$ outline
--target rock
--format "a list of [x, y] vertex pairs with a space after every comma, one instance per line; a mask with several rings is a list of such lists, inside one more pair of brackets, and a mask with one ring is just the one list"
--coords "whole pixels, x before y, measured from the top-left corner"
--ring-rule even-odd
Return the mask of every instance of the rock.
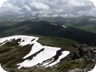
[[82, 44], [82, 45], [78, 47], [78, 48], [74, 54], [72, 58], [73, 59], [77, 59], [82, 58], [86, 60], [87, 61], [89, 61], [96, 62], [96, 47], [92, 47], [85, 45], [87, 44]]
[[87, 72], [87, 69], [81, 69], [78, 68], [70, 70], [67, 72]]

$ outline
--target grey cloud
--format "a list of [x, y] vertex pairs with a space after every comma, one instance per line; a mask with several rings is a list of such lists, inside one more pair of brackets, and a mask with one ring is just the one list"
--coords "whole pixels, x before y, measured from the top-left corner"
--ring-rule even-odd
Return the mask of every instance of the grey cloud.
[[94, 15], [96, 10], [96, 9], [92, 3], [88, 0], [8, 0], [7, 2], [3, 4], [3, 5], [0, 9], [1, 12], [0, 13], [9, 12], [7, 11], [11, 12], [9, 11], [17, 13], [21, 14], [19, 13], [24, 14], [28, 13], [27, 12], [33, 15], [37, 15], [35, 14], [42, 15], [47, 15], [49, 14], [54, 15], [58, 15], [63, 14], [61, 15], [68, 14], [83, 14], [88, 15], [86, 14]]

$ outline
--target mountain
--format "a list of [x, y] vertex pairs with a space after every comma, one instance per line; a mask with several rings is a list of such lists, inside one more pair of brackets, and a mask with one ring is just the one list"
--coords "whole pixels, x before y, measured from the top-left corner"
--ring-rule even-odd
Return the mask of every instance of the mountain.
[[48, 46], [44, 46], [41, 44], [37, 42], [39, 38], [38, 37], [28, 36], [10, 36], [12, 37], [8, 37], [2, 38], [0, 40], [0, 63], [4, 65], [5, 67], [9, 67], [13, 65], [14, 62], [15, 65], [13, 66], [17, 67], [18, 65], [18, 69], [20, 69], [24, 67], [25, 68], [36, 66], [39, 66], [50, 67], [56, 64], [63, 58], [67, 56], [70, 52], [68, 51], [62, 51], [61, 48]]
[[0, 36], [12, 35], [17, 34], [15, 35], [19, 34], [23, 35], [21, 34], [26, 35], [36, 35], [51, 36], [55, 36], [69, 39], [80, 42], [80, 43], [84, 43], [90, 45], [96, 45], [96, 37], [95, 39], [96, 35], [95, 33], [93, 33], [82, 30], [69, 26], [59, 25], [53, 22], [52, 24], [52, 22], [42, 21], [37, 21], [39, 20], [35, 21], [27, 20], [29, 21], [24, 21], [11, 25], [5, 26], [1, 26], [0, 32], [1, 30]]
[[78, 17], [43, 17], [40, 19], [45, 21], [52, 22], [56, 22], [56, 24], [60, 25], [64, 25], [73, 27], [83, 30], [91, 32], [96, 33], [96, 17], [92, 16], [80, 16]]
[[1, 0], [0, 3], [0, 72], [92, 72], [96, 71], [96, 9], [95, 0], [60, 0], [62, 1], [56, 0]]
[[[91, 49], [91, 50], [94, 48], [91, 48], [89, 50], [89, 47], [85, 46], [80, 47], [76, 49], [77, 48], [71, 47], [71, 48], [69, 51], [67, 48], [63, 49], [59, 47], [55, 47], [54, 45], [54, 47], [45, 45], [42, 45], [42, 44], [38, 42], [39, 38], [39, 37], [32, 36], [16, 35], [17, 36], [12, 36], [0, 38], [0, 64], [1, 64], [0, 68], [3, 69], [4, 69], [9, 72], [13, 71], [22, 72], [22, 71], [25, 72], [29, 72], [31, 71], [38, 72], [36, 71], [41, 72], [39, 71], [43, 72], [47, 71], [49, 72], [50, 70], [50, 72], [54, 70], [56, 71], [54, 72], [63, 72], [61, 71], [66, 72], [72, 68], [77, 68], [77, 67], [81, 68], [89, 67], [89, 68], [87, 69], [90, 69], [90, 67], [94, 67], [92, 66], [95, 64], [91, 62], [87, 63], [87, 60], [87, 59], [83, 60], [83, 57], [84, 55], [84, 59], [85, 57], [89, 57], [88, 58], [88, 60], [90, 59], [89, 56], [87, 56], [87, 53], [83, 55], [81, 57], [81, 54], [78, 52], [82, 50], [79, 50], [81, 49], [79, 48], [83, 49], [85, 48], [89, 51]], [[80, 54], [80, 59], [74, 55], [78, 55]], [[90, 52], [90, 55], [94, 55], [93, 50], [91, 54]], [[83, 54], [86, 50], [83, 50], [82, 53]], [[91, 65], [89, 66], [90, 63], [93, 65]], [[94, 56], [92, 60], [95, 58]], [[75, 53], [79, 53], [78, 54], [77, 54]], [[77, 52], [75, 51], [79, 51]], [[75, 56], [75, 58], [73, 57]], [[3, 72], [5, 72], [4, 70]]]
[[57, 23], [63, 25], [70, 26], [80, 29], [91, 32], [96, 33], [96, 18], [89, 17], [85, 18], [87, 17], [84, 18], [84, 17], [79, 18], [81, 17], [77, 18], [68, 18], [64, 19], [61, 21], [57, 21]]

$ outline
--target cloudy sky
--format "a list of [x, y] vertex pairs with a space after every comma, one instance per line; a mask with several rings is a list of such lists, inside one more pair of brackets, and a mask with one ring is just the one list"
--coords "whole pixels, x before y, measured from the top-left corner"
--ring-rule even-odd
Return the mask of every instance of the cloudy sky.
[[96, 8], [94, 4], [96, 4], [95, 0], [0, 0], [0, 13], [1, 15], [8, 14], [13, 14], [11, 13], [15, 14], [24, 15], [24, 14], [35, 15], [46, 15], [44, 16], [49, 15], [59, 15], [74, 14], [89, 15], [96, 15]]

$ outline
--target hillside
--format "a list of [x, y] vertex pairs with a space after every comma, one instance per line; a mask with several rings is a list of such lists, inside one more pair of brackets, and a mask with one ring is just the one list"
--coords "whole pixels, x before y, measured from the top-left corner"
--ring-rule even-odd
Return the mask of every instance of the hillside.
[[[10, 36], [12, 37], [8, 37], [2, 38], [0, 40], [0, 62], [4, 67], [8, 69], [9, 68], [17, 68], [17, 66], [19, 70], [20, 69], [24, 67], [25, 68], [29, 68], [35, 66], [50, 67], [56, 64], [63, 58], [69, 54], [69, 51], [61, 51], [61, 48], [48, 46], [44, 46], [37, 42], [38, 38], [39, 37], [27, 36]], [[32, 46], [32, 50], [31, 48]], [[39, 61], [38, 59], [39, 57]]]
[[[78, 48], [79, 47], [75, 47], [77, 48], [70, 46], [71, 49], [70, 50], [65, 47], [63, 50], [62, 47], [55, 47], [54, 45], [54, 47], [46, 45], [41, 45], [43, 44], [38, 42], [39, 38], [40, 37], [30, 36], [18, 35], [16, 36], [12, 36], [1, 38], [0, 39], [0, 64], [1, 64], [0, 68], [2, 68], [6, 71], [11, 72], [33, 72], [31, 71], [38, 72], [66, 72], [72, 69], [77, 68], [86, 68], [91, 69], [91, 67], [94, 67], [94, 62], [93, 64], [91, 60], [90, 62], [85, 59], [84, 61], [83, 59], [83, 54], [82, 56], [81, 54], [79, 59], [78, 57], [79, 53], [77, 54], [74, 53], [78, 50], [80, 50], [81, 46]], [[87, 57], [87, 54], [85, 54], [84, 53], [84, 58], [85, 56], [86, 55]], [[88, 48], [87, 46], [87, 49], [88, 50], [91, 50], [89, 49]], [[84, 47], [83, 45], [82, 48]], [[76, 58], [73, 57], [75, 56]], [[84, 51], [86, 50], [82, 50]], [[82, 51], [82, 55], [83, 53]], [[92, 54], [93, 56], [93, 53]], [[89, 57], [88, 58], [89, 60]]]
[[24, 22], [20, 22], [14, 25], [9, 25], [6, 27], [7, 26], [2, 27], [0, 31], [1, 31], [0, 36], [5, 36], [16, 35], [20, 34], [29, 35], [36, 35], [51, 36], [55, 36], [69, 39], [80, 42], [81, 43], [85, 43], [89, 45], [96, 45], [96, 37], [95, 39], [96, 35], [95, 33], [93, 33], [82, 30], [72, 27], [68, 26], [68, 27], [60, 25], [58, 25], [55, 23], [48, 22], [44, 21], [22, 21]]
[[96, 33], [96, 18], [76, 18], [78, 19], [74, 18], [68, 18], [66, 19], [62, 20], [64, 21], [60, 21], [58, 22], [57, 20], [57, 24], [59, 25], [59, 24], [73, 27], [83, 30], [91, 32]]

